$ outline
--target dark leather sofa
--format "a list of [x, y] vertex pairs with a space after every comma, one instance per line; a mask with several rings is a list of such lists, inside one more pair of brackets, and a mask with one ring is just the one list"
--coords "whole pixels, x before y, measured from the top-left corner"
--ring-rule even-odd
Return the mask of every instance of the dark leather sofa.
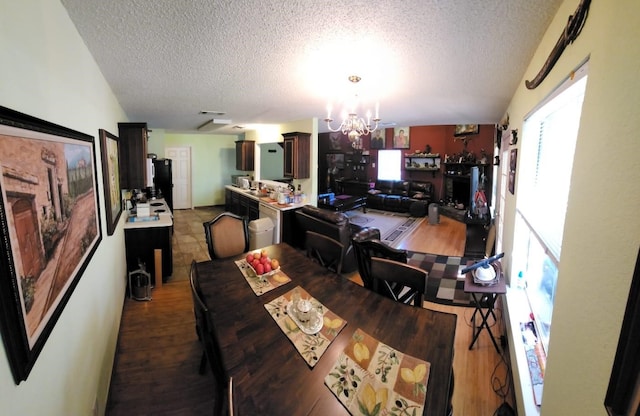
[[348, 273], [357, 270], [357, 263], [352, 243], [352, 239], [362, 240], [375, 239], [380, 239], [380, 231], [376, 228], [364, 227], [349, 223], [349, 218], [343, 213], [320, 208], [310, 205], [306, 205], [295, 212], [298, 228], [304, 234], [308, 231], [313, 231], [322, 234], [342, 243], [343, 247], [343, 258], [342, 273]]
[[[373, 189], [369, 191], [367, 198], [367, 207], [370, 208], [398, 212], [409, 212], [417, 206], [419, 211], [425, 210], [429, 203], [433, 202], [433, 185], [431, 182], [396, 180], [377, 180]], [[422, 204], [413, 204], [418, 201]]]

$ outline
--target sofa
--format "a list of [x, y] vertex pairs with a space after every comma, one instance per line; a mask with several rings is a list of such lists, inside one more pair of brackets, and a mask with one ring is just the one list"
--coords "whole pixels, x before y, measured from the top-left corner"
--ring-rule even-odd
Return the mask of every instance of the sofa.
[[395, 212], [409, 212], [413, 215], [418, 216], [424, 216], [428, 205], [433, 201], [433, 184], [430, 182], [398, 180], [376, 180], [374, 188], [369, 191], [367, 198], [367, 207], [370, 208]]
[[357, 263], [352, 243], [352, 239], [356, 239], [360, 241], [371, 239], [380, 239], [380, 232], [377, 228], [364, 227], [350, 223], [348, 216], [341, 212], [337, 212], [316, 207], [312, 205], [305, 205], [300, 209], [295, 211], [297, 226], [306, 236], [306, 231], [313, 231], [329, 237], [340, 242], [343, 246], [343, 258], [342, 273], [349, 273], [357, 270]]

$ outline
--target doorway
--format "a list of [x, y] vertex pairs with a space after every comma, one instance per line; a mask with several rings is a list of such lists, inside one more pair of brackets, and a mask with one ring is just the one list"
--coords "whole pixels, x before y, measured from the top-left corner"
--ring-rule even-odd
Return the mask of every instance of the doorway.
[[173, 201], [173, 209], [189, 209], [193, 208], [192, 202], [191, 163], [191, 147], [169, 147], [165, 149], [165, 158], [172, 160]]

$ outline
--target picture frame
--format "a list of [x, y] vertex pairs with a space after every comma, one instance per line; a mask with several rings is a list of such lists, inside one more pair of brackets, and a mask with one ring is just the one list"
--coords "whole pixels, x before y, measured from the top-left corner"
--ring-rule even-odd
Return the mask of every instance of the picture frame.
[[377, 129], [376, 131], [371, 134], [371, 141], [370, 148], [373, 149], [384, 149], [386, 144], [385, 130], [383, 129]]
[[105, 198], [104, 204], [105, 206], [107, 226], [107, 236], [113, 235], [115, 229], [123, 209], [119, 177], [120, 173], [119, 160], [119, 138], [103, 129], [99, 129], [99, 133], [101, 149], [101, 155], [103, 178], [103, 183]]
[[9, 364], [16, 384], [26, 380], [55, 325], [102, 239], [100, 217], [94, 137], [0, 106], [0, 328]]
[[510, 154], [510, 163], [508, 175], [508, 186], [509, 192], [513, 195], [515, 192], [515, 182], [517, 162], [517, 148], [511, 149]]
[[639, 414], [640, 394], [636, 387], [640, 381], [640, 363], [637, 359], [638, 351], [640, 351], [640, 328], [637, 324], [640, 319], [640, 250], [635, 260], [636, 261], [619, 337], [604, 404], [608, 415], [613, 416], [627, 414]]
[[398, 149], [406, 149], [410, 148], [410, 144], [409, 127], [396, 127], [394, 129], [393, 144], [393, 148]]
[[464, 124], [460, 125], [456, 125], [455, 128], [454, 132], [454, 136], [458, 137], [459, 136], [463, 136], [477, 134], [479, 133], [479, 125], [475, 124]]

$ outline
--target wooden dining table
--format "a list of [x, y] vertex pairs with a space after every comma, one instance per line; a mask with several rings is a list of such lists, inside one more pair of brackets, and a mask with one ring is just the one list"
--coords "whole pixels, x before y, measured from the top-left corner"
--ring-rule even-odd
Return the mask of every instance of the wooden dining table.
[[[221, 350], [221, 359], [228, 376], [233, 378], [234, 405], [239, 415], [348, 415], [347, 410], [323, 382], [354, 333], [358, 328], [380, 341], [402, 352], [429, 362], [430, 367], [423, 415], [446, 415], [450, 403], [456, 315], [397, 303], [329, 271], [307, 258], [304, 253], [285, 243], [265, 247], [269, 257], [279, 260], [282, 272], [291, 278], [291, 282], [258, 296], [252, 290], [235, 262], [246, 255], [230, 259], [200, 262], [196, 265], [202, 291], [210, 311]], [[263, 305], [291, 290], [299, 285], [326, 307], [348, 322], [313, 368], [309, 366]]]

